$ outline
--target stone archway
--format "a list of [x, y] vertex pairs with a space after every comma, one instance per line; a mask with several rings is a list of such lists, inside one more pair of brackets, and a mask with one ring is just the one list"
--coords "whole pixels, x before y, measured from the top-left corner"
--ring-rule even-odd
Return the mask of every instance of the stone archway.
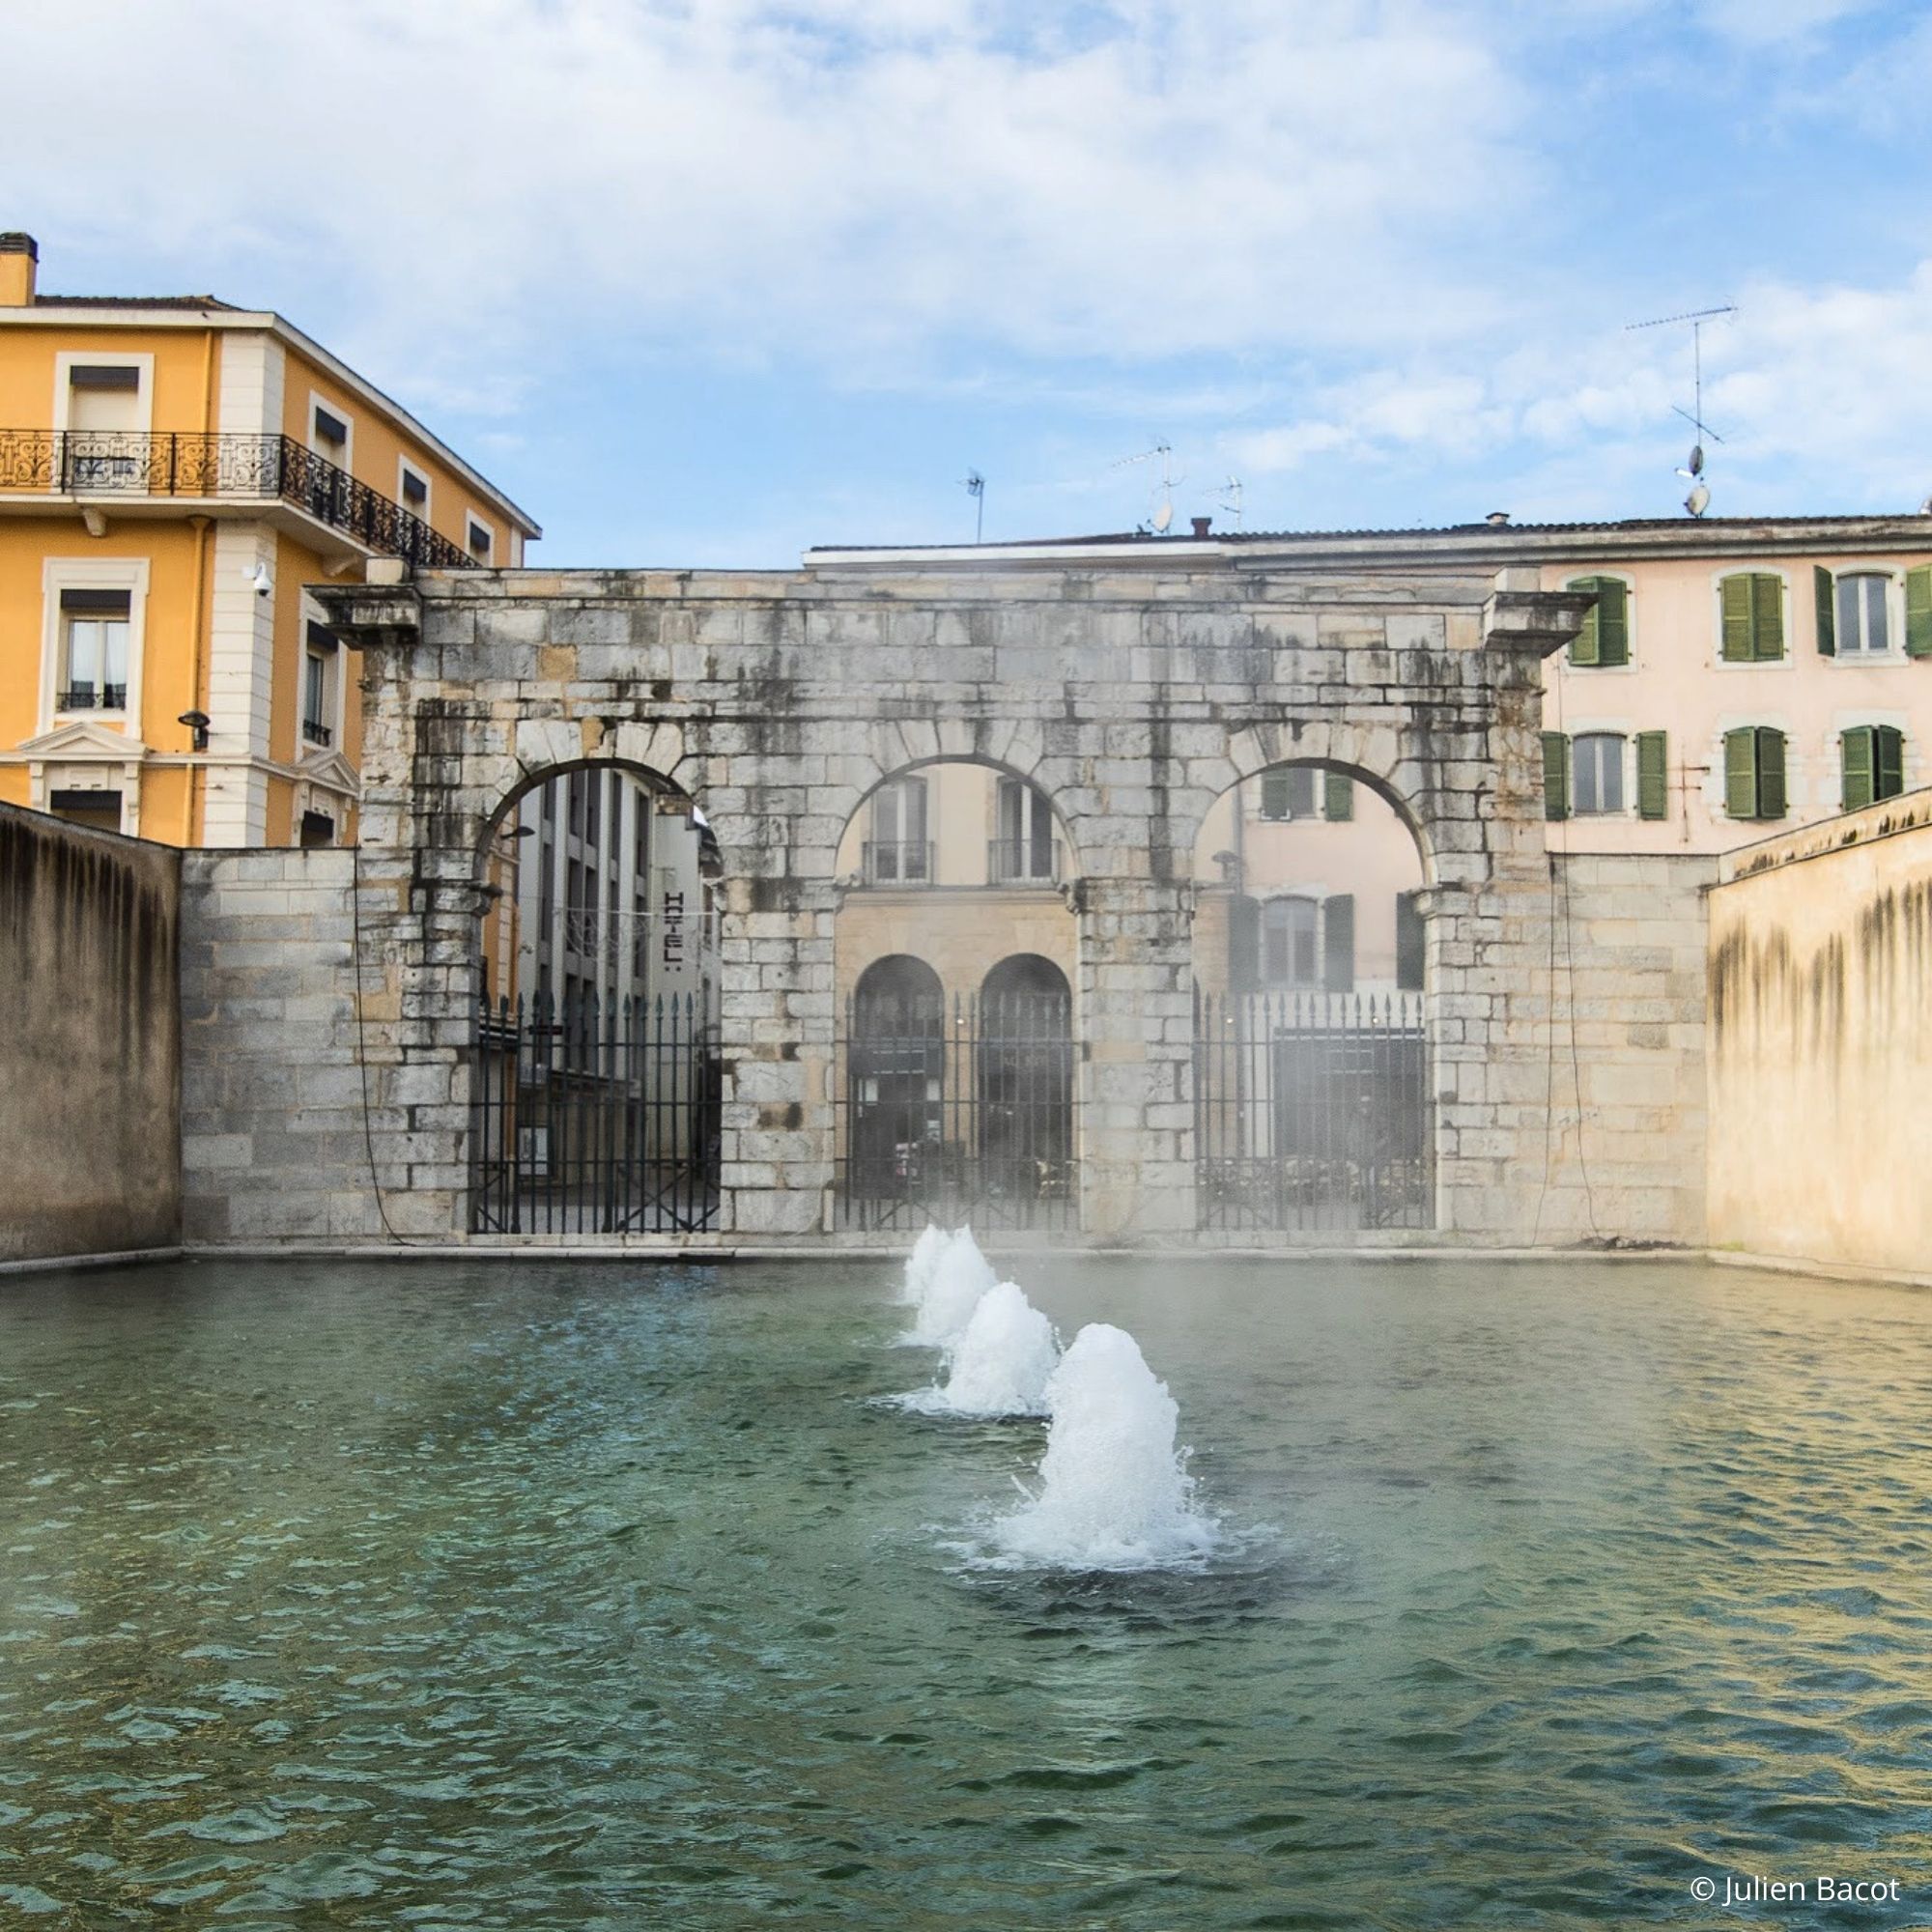
[[702, 800], [725, 867], [720, 999], [723, 1092], [720, 1238], [800, 1237], [833, 1228], [838, 842], [858, 802], [895, 768], [948, 757], [992, 762], [1040, 786], [1079, 848], [1077, 984], [1086, 1104], [1079, 1215], [1086, 1238], [1106, 1242], [1193, 1237], [1190, 859], [1203, 816], [1227, 785], [1285, 758], [1319, 758], [1404, 799], [1426, 863], [1433, 1005], [1448, 1024], [1435, 1068], [1442, 1226], [1483, 1239], [1514, 1238], [1531, 1220], [1516, 1160], [1521, 1104], [1539, 1072], [1549, 896], [1540, 818], [1540, 659], [1576, 632], [1589, 597], [1498, 587], [1485, 572], [1377, 575], [1343, 561], [1281, 580], [1216, 556], [1174, 566], [1155, 549], [987, 571], [878, 558], [765, 575], [636, 572], [428, 574], [409, 585], [321, 587], [332, 627], [365, 656], [365, 974], [381, 973], [376, 1047], [402, 1065], [445, 1068], [451, 1102], [427, 1140], [420, 1128], [390, 1156], [406, 1177], [461, 1167], [467, 1093], [461, 1020], [473, 998], [474, 850], [495, 801], [533, 765], [599, 755], [639, 759]]

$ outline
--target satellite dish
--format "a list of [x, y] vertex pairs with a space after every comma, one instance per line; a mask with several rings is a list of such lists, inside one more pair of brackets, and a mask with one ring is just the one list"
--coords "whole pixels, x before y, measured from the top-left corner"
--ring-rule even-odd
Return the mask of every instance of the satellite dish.
[[1156, 534], [1165, 534], [1173, 523], [1174, 511], [1171, 501], [1158, 505], [1152, 516], [1152, 527]]
[[1689, 471], [1694, 477], [1702, 474], [1705, 459], [1702, 443], [1693, 445], [1689, 458]]
[[1694, 518], [1701, 518], [1709, 504], [1711, 494], [1707, 486], [1700, 481], [1695, 483], [1686, 497], [1684, 507]]

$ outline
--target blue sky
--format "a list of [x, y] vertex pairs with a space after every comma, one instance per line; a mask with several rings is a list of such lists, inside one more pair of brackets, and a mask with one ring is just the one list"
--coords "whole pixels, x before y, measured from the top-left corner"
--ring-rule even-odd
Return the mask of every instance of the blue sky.
[[1729, 300], [1741, 313], [1705, 332], [1713, 513], [1912, 510], [1932, 492], [1931, 9], [1826, 0], [1243, 0], [1024, 7], [1000, 0], [360, 0], [265, 8], [255, 0], [0, 0], [10, 69], [45, 78], [13, 100], [1, 222], [40, 236], [44, 288], [66, 292], [200, 292], [281, 310], [422, 415], [539, 517], [544, 563], [787, 565], [810, 543], [964, 541], [973, 533], [968, 469], [985, 473], [988, 539], [1130, 528], [1153, 508], [1156, 466], [1123, 460], [1170, 442], [1178, 520], [1222, 507], [1236, 475], [1248, 529], [1674, 514], [1691, 380], [1689, 332], [1625, 324]]

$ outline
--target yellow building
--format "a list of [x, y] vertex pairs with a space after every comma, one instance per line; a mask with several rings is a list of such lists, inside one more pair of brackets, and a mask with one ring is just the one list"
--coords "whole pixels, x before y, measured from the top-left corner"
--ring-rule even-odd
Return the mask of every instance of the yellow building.
[[0, 799], [168, 843], [231, 846], [343, 843], [354, 837], [360, 720], [356, 681], [303, 584], [357, 577], [372, 556], [440, 566], [517, 565], [539, 527], [511, 500], [383, 393], [279, 316], [197, 296], [146, 298], [41, 295], [33, 238], [0, 233]]

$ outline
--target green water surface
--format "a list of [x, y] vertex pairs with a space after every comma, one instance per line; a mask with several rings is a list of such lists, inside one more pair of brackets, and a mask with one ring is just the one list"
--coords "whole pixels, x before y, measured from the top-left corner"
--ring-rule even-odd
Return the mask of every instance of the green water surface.
[[[11, 1281], [0, 1297], [0, 1925], [263, 1928], [1021, 1928], [1905, 1925], [1932, 1922], [1932, 1299], [1681, 1263], [1557, 1265], [1013, 1260], [1010, 1271], [1064, 1328], [1099, 1317], [1129, 1326], [1178, 1399], [1204, 1497], [1236, 1534], [1205, 1576], [1050, 1577], [974, 1568], [972, 1534], [1038, 1458], [1040, 1427], [921, 1420], [873, 1400], [927, 1379], [931, 1357], [894, 1346], [893, 1262], [847, 1264], [190, 1264]], [[1898, 1904], [1697, 1903], [1691, 1882], [1816, 1879], [1900, 1881]]]

